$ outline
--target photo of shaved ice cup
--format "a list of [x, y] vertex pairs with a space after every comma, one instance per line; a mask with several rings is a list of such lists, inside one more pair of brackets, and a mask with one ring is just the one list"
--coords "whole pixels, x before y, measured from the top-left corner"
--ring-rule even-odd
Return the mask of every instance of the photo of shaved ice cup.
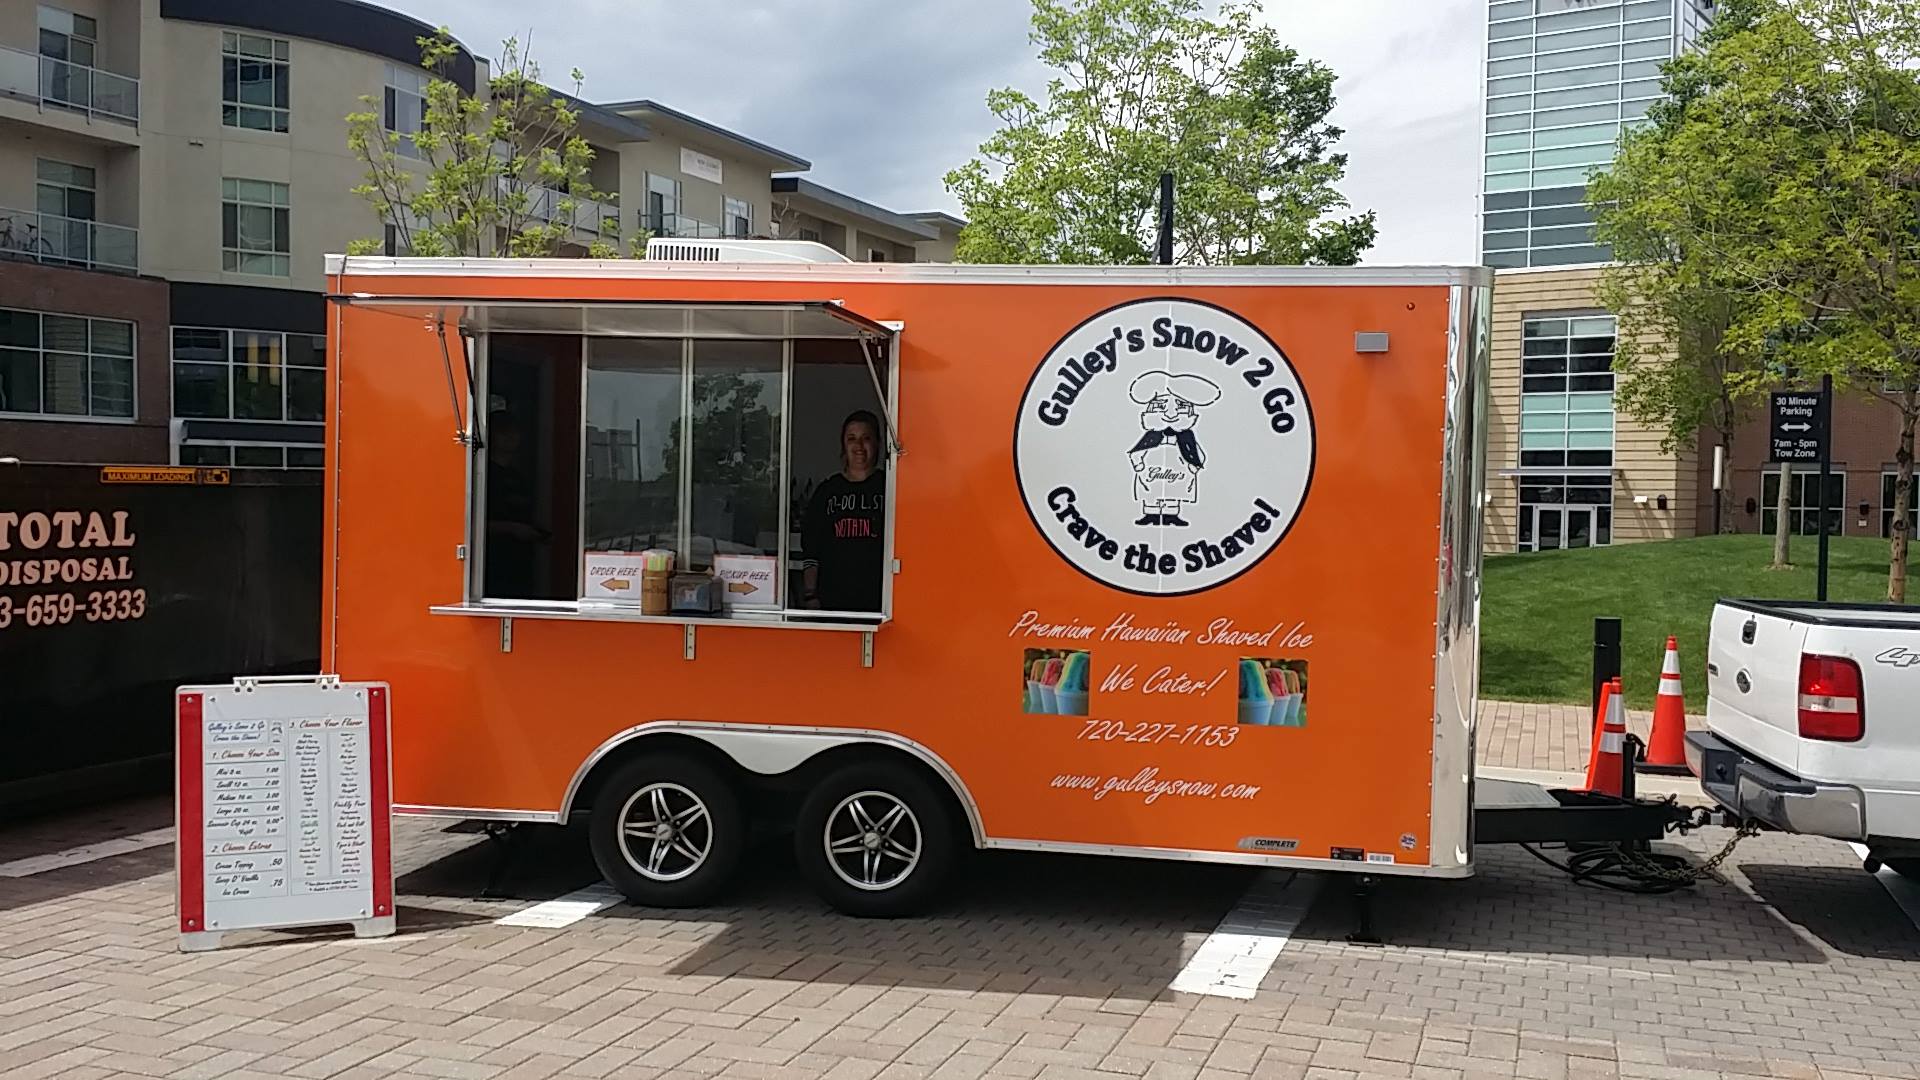
[[1239, 663], [1238, 723], [1279, 727], [1305, 727], [1306, 660], [1278, 658], [1242, 658]]
[[1088, 680], [1090, 661], [1089, 655], [1084, 652], [1076, 652], [1068, 655], [1062, 664], [1059, 682], [1055, 689], [1056, 707], [1059, 715], [1087, 716], [1089, 690]]
[[1239, 668], [1239, 692], [1237, 722], [1241, 724], [1266, 725], [1270, 723], [1276, 703], [1275, 697], [1265, 671], [1259, 661], [1251, 659], [1242, 659]]

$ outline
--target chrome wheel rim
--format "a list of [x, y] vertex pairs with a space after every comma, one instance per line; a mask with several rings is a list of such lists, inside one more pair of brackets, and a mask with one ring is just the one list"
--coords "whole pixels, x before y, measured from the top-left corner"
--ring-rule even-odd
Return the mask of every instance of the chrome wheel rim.
[[869, 789], [844, 798], [828, 816], [823, 838], [828, 864], [840, 880], [862, 891], [882, 891], [896, 886], [911, 876], [922, 856], [924, 840], [918, 819], [904, 801], [889, 793]]
[[697, 871], [707, 861], [713, 846], [712, 820], [708, 808], [691, 789], [671, 782], [656, 782], [643, 786], [627, 799], [620, 812], [618, 837], [622, 856], [633, 870], [649, 880], [664, 882], [682, 880]]

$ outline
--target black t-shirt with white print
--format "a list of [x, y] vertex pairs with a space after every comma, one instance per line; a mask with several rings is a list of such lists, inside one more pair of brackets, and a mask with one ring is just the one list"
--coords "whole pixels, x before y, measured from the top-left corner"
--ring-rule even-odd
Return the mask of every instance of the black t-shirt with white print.
[[885, 472], [877, 470], [858, 483], [838, 473], [824, 481], [814, 493], [805, 518], [802, 540], [806, 558], [818, 566], [817, 589], [820, 606], [829, 611], [880, 612], [886, 493]]

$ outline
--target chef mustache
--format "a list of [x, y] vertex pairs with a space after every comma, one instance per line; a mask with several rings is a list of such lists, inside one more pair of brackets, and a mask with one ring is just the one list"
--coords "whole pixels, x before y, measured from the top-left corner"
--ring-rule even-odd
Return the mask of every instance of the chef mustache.
[[1192, 430], [1177, 430], [1169, 428], [1148, 430], [1128, 452], [1136, 452], [1155, 448], [1168, 441], [1176, 442], [1181, 458], [1195, 469], [1203, 467], [1204, 455]]

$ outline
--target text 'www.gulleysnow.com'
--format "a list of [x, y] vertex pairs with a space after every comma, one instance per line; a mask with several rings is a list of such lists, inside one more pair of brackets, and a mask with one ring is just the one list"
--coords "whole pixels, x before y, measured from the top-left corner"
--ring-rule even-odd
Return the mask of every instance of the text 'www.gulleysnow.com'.
[[1053, 788], [1088, 791], [1096, 801], [1114, 793], [1143, 795], [1143, 804], [1152, 804], [1163, 796], [1190, 798], [1252, 799], [1258, 795], [1261, 788], [1255, 785], [1198, 780], [1160, 779], [1156, 768], [1148, 767], [1131, 777], [1064, 774], [1058, 775], [1050, 782]]

